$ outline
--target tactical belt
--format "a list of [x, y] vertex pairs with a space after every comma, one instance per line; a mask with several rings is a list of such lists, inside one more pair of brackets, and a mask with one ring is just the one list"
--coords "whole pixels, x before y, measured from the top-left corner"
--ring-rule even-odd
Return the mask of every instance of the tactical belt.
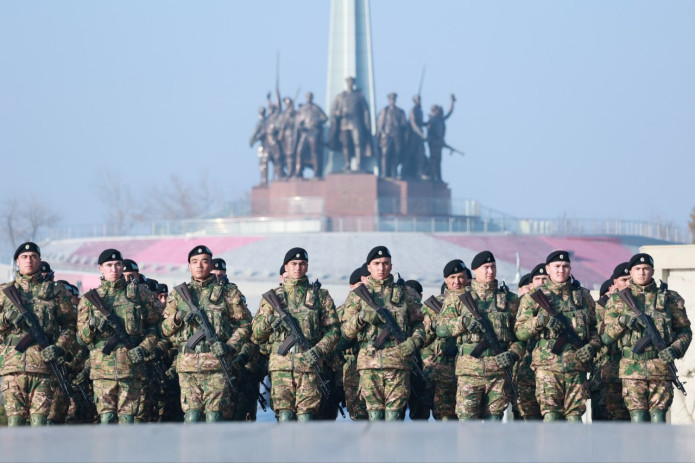
[[[558, 340], [558, 338], [553, 338], [547, 339], [543, 338], [538, 341], [537, 346], [537, 347], [542, 348], [547, 346], [548, 347], [552, 350], [555, 344]], [[568, 342], [563, 345], [562, 350], [563, 353], [569, 350], [573, 350], [573, 349], [572, 345]]]
[[[99, 349], [103, 348], [106, 344], [110, 342], [111, 338], [107, 339], [109, 340], [103, 340], [97, 341], [94, 345], [95, 348], [99, 348]], [[137, 345], [138, 345], [142, 342], [143, 338], [144, 337], [138, 336], [132, 336], [132, 338]], [[118, 342], [113, 348], [114, 351], [116, 348], [125, 347], [124, 343], [122, 342]]]
[[435, 358], [436, 362], [442, 364], [451, 364], [455, 363], [456, 359], [456, 357], [442, 356], [438, 356], [436, 357]]
[[197, 343], [194, 348], [188, 347], [186, 343], [181, 343], [179, 349], [180, 352], [185, 354], [210, 353], [210, 348], [207, 342], [204, 340]]
[[[459, 348], [459, 355], [472, 355], [476, 350], [477, 344], [462, 344]], [[481, 351], [475, 353], [475, 358], [484, 357], [489, 357], [495, 355], [492, 348], [488, 348]], [[500, 344], [504, 350], [508, 350], [508, 343], [500, 343]]]
[[[384, 342], [386, 343], [376, 350], [382, 350], [396, 346], [392, 339], [390, 339]], [[360, 343], [360, 349], [367, 349], [368, 347], [373, 346], [376, 348], [375, 343], [375, 341], [364, 341]]]
[[649, 360], [658, 358], [658, 351], [652, 350], [638, 354], [632, 352], [631, 348], [623, 348], [622, 353], [623, 358], [634, 360]]

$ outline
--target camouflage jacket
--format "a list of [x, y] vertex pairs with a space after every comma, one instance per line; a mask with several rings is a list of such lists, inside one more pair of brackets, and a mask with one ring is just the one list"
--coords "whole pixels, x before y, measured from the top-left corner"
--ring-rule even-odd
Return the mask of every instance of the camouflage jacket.
[[[331, 354], [340, 336], [340, 332], [334, 302], [327, 290], [321, 289], [309, 283], [307, 276], [297, 280], [285, 278], [284, 284], [274, 290], [287, 313], [295, 319], [307, 341], [318, 351], [319, 355], [323, 357]], [[305, 372], [313, 372], [313, 367], [303, 360], [303, 351], [295, 344], [285, 356], [278, 353], [279, 348], [290, 333], [282, 326], [273, 332], [271, 325], [272, 321], [279, 316], [269, 303], [265, 299], [261, 299], [260, 306], [253, 320], [253, 333], [258, 342], [263, 343], [267, 341], [270, 353], [268, 371], [288, 371], [295, 370]]]
[[[393, 337], [389, 338], [379, 351], [374, 346], [374, 341], [385, 326], [379, 321], [374, 324], [365, 324], [358, 319], [359, 314], [367, 305], [355, 292], [350, 292], [344, 305], [345, 309], [342, 325], [343, 335], [348, 339], [357, 339], [360, 346], [357, 362], [357, 370], [372, 369], [410, 369], [410, 361], [401, 354]], [[376, 280], [370, 276], [366, 285], [376, 303], [390, 311], [403, 332], [414, 340], [417, 346], [423, 346], [425, 339], [423, 323], [423, 316], [421, 311], [422, 303], [413, 289], [393, 282], [393, 275], [384, 280]]]
[[[531, 292], [521, 298], [519, 310], [515, 326], [515, 333], [519, 340], [526, 341], [533, 339], [537, 340], [532, 356], [532, 365], [534, 369], [571, 373], [588, 371], [588, 366], [577, 358], [575, 350], [568, 341], [564, 346], [562, 352], [557, 356], [550, 351], [561, 334], [546, 327], [540, 329], [536, 328], [537, 316], [542, 309], [531, 297]], [[589, 291], [582, 287], [573, 287], [569, 281], [562, 283], [555, 283], [550, 280], [539, 288], [546, 296], [555, 309], [562, 312], [569, 321], [580, 340], [591, 344], [595, 352], [599, 351], [601, 344], [598, 335], [594, 301], [591, 297]]]
[[[228, 360], [234, 355], [240, 353], [249, 353], [249, 345], [251, 314], [247, 307], [245, 298], [234, 283], [220, 284], [215, 275], [210, 275], [205, 281], [192, 280], [187, 283], [194, 303], [205, 313], [219, 341], [225, 343], [231, 348]], [[183, 318], [192, 310], [176, 291], [171, 291], [168, 297], [160, 331], [179, 349], [176, 361], [176, 372], [184, 373], [219, 372], [222, 368], [220, 362], [210, 350], [210, 346], [205, 337], [192, 349], [185, 346], [189, 338], [198, 332], [200, 326], [195, 319], [186, 325]], [[178, 324], [175, 319], [177, 312], [181, 312]]]
[[434, 310], [423, 303], [421, 310], [423, 315], [423, 324], [425, 335], [425, 343], [421, 351], [421, 358], [425, 364], [434, 362], [441, 363], [454, 363], [458, 350], [456, 343], [456, 339], [452, 337], [448, 338], [437, 338], [434, 328], [444, 308], [443, 303], [450, 290], [445, 290], [444, 294], [441, 294], [435, 297], [442, 305], [440, 313], [435, 312]]
[[50, 369], [43, 361], [40, 355], [40, 350], [37, 344], [33, 344], [23, 353], [18, 352], [15, 347], [28, 333], [27, 327], [17, 328], [6, 320], [7, 311], [13, 305], [1, 290], [11, 285], [15, 286], [20, 294], [24, 308], [34, 313], [38, 319], [42, 329], [49, 341], [61, 347], [67, 352], [72, 348], [75, 334], [75, 314], [69, 299], [62, 292], [56, 291], [53, 282], [42, 280], [38, 273], [31, 276], [24, 276], [18, 272], [14, 281], [0, 285], [0, 375], [19, 373], [31, 373], [50, 374]]
[[[117, 316], [121, 321], [127, 333], [147, 351], [152, 352], [157, 343], [157, 325], [160, 319], [160, 315], [152, 306], [151, 292], [143, 285], [128, 284], [123, 277], [114, 282], [103, 280], [96, 291], [102, 300], [106, 308]], [[115, 349], [107, 355], [102, 352], [103, 347], [116, 332], [111, 328], [107, 328], [102, 332], [93, 329], [90, 325], [90, 319], [105, 316], [83, 296], [78, 306], [78, 319], [77, 324], [78, 336], [88, 347], [90, 351], [91, 379], [99, 379], [120, 380], [134, 377], [143, 378], [139, 366], [131, 363], [127, 356], [128, 350], [123, 343], [119, 343]]]
[[458, 297], [465, 292], [469, 292], [476, 303], [477, 310], [490, 324], [494, 329], [496, 337], [504, 349], [514, 352], [520, 359], [524, 354], [523, 343], [519, 342], [514, 335], [513, 328], [519, 305], [519, 298], [513, 293], [498, 289], [498, 282], [495, 280], [488, 283], [472, 282], [470, 286], [462, 290], [448, 291], [444, 300], [442, 313], [437, 323], [446, 326], [452, 337], [456, 338], [458, 353], [456, 364], [456, 375], [460, 376], [465, 375], [478, 376], [499, 375], [502, 371], [492, 357], [495, 355], [491, 348], [484, 350], [478, 359], [469, 355], [483, 339], [482, 333], [469, 333], [464, 323], [464, 318], [472, 317], [471, 313]]
[[[620, 382], [619, 373], [619, 364], [621, 357], [621, 350], [616, 343], [611, 343], [607, 345], [603, 344], [594, 361], [601, 374], [601, 378], [603, 382]], [[595, 306], [599, 338], [601, 338], [605, 329], [605, 324], [602, 323], [605, 317], [605, 309], [609, 296], [605, 295], [597, 300]]]
[[[640, 354], [633, 354], [632, 349], [645, 334], [645, 330], [641, 329], [634, 331], [627, 329], [618, 322], [622, 315], [634, 315], [616, 292], [607, 302], [602, 327], [602, 340], [608, 344], [617, 343], [622, 355], [619, 368], [619, 377], [625, 379], [670, 379], [671, 375], [667, 364], [658, 359], [658, 352], [651, 342]], [[659, 289], [654, 281], [645, 286], [639, 286], [630, 281], [630, 289], [640, 309], [653, 320], [655, 326], [665, 343], [676, 350], [679, 357], [683, 356], [688, 348], [692, 339], [692, 330], [685, 310], [683, 298], [675, 291]]]

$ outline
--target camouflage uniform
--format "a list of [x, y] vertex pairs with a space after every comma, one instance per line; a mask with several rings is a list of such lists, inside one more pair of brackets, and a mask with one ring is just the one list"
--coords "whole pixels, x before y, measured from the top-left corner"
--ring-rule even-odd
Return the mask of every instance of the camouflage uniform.
[[[210, 346], [206, 339], [202, 340], [192, 349], [186, 347], [187, 340], [196, 333], [200, 327], [195, 319], [188, 323], [184, 322], [185, 314], [190, 313], [190, 308], [176, 291], [172, 291], [168, 298], [161, 328], [163, 335], [169, 338], [178, 349], [176, 365], [181, 393], [181, 406], [186, 422], [202, 421], [204, 412], [206, 421], [220, 421], [225, 413], [233, 417], [236, 398], [231, 396], [231, 392], [219, 360], [210, 351]], [[230, 366], [233, 355], [250, 355], [249, 339], [251, 315], [246, 305], [245, 298], [234, 283], [218, 283], [216, 275], [212, 274], [202, 282], [194, 279], [187, 283], [193, 300], [201, 311], [205, 312], [220, 342], [226, 343], [231, 352], [225, 355]], [[177, 311], [181, 313], [181, 320], [177, 322], [175, 318]]]
[[[283, 422], [291, 420], [296, 416], [300, 420], [311, 420], [318, 413], [321, 399], [318, 387], [318, 378], [311, 363], [304, 358], [304, 352], [295, 344], [286, 355], [279, 354], [278, 350], [289, 333], [282, 326], [274, 331], [271, 326], [272, 322], [278, 315], [266, 300], [262, 299], [257, 313], [253, 320], [253, 334], [260, 343], [267, 342], [269, 349], [269, 360], [268, 369], [270, 373], [273, 408]], [[274, 290], [284, 309], [296, 320], [308, 342], [317, 350], [320, 357], [328, 355], [334, 348], [340, 335], [338, 320], [333, 300], [327, 291], [310, 284], [306, 276], [299, 279], [285, 278], [284, 284]]]
[[[342, 365], [342, 382], [345, 401], [345, 405], [352, 420], [366, 420], [368, 415], [364, 399], [359, 393], [359, 380], [360, 376], [357, 367], [357, 359], [359, 351], [359, 345], [353, 340], [348, 340], [342, 336], [341, 337], [336, 348], [336, 350], [343, 360]], [[341, 324], [344, 320], [344, 305], [342, 305], [336, 309]]]
[[466, 289], [448, 291], [443, 303], [443, 309], [437, 323], [444, 326], [453, 338], [457, 338], [458, 352], [455, 371], [458, 382], [456, 401], [456, 412], [460, 420], [481, 419], [500, 420], [510, 400], [506, 391], [508, 386], [504, 370], [497, 365], [492, 348], [486, 348], [477, 359], [470, 354], [483, 339], [482, 333], [470, 333], [465, 326], [464, 318], [473, 317], [458, 297], [465, 292], [470, 292], [475, 301], [478, 311], [493, 327], [495, 334], [503, 349], [513, 352], [519, 359], [524, 353], [523, 343], [516, 340], [513, 330], [520, 299], [514, 294], [498, 288], [497, 280], [487, 283], [473, 282]]
[[[344, 304], [345, 312], [341, 328], [346, 339], [357, 339], [360, 346], [357, 362], [357, 368], [360, 373], [360, 393], [365, 401], [370, 420], [379, 420], [386, 416], [386, 420], [397, 420], [401, 418], [410, 394], [410, 362], [408, 356], [404, 356], [392, 335], [378, 351], [374, 346], [374, 342], [383, 328], [382, 323], [370, 324], [362, 322], [359, 318], [359, 314], [365, 307], [369, 310], [367, 304], [352, 291]], [[394, 283], [392, 275], [383, 280], [378, 280], [370, 276], [365, 286], [371, 294], [375, 302], [389, 311], [404, 333], [412, 339], [416, 347], [422, 347], [425, 337], [422, 320], [421, 301], [413, 289], [400, 284]]]
[[[103, 314], [84, 297], [79, 302], [77, 328], [79, 337], [90, 349], [90, 377], [93, 381], [95, 404], [103, 424], [115, 422], [116, 417], [120, 423], [132, 423], [142, 404], [143, 377], [140, 365], [132, 363], [128, 356], [129, 349], [121, 343], [107, 355], [101, 351], [115, 332], [109, 325], [100, 332], [89, 322], [94, 319], [104, 318]], [[127, 333], [148, 352], [152, 352], [157, 343], [157, 325], [160, 319], [159, 314], [152, 305], [151, 293], [146, 287], [135, 283], [126, 283], [125, 278], [121, 277], [113, 283], [104, 279], [96, 290], [105, 307], [120, 319]]]
[[[439, 315], [427, 305], [423, 305], [422, 310], [424, 327], [426, 336], [425, 345], [421, 350], [421, 356], [423, 363], [423, 369], [428, 379], [428, 384], [426, 390], [428, 407], [427, 412], [428, 419], [430, 407], [436, 420], [457, 420], [456, 409], [456, 399], [457, 383], [455, 370], [457, 349], [455, 338], [438, 338], [434, 330], [433, 323], [438, 321]], [[435, 297], [442, 304], [449, 290], [442, 294]]]
[[[3, 378], [2, 387], [7, 417], [11, 426], [25, 424], [29, 418], [32, 425], [46, 424], [54, 394], [51, 385], [53, 378], [50, 368], [42, 359], [38, 345], [33, 343], [23, 354], [14, 348], [28, 333], [26, 324], [18, 328], [10, 323], [7, 318], [8, 311], [13, 306], [4, 293], [0, 292], [0, 374]], [[61, 292], [54, 291], [55, 287], [52, 282], [42, 280], [38, 273], [31, 276], [24, 276], [18, 272], [13, 282], [0, 285], [0, 291], [13, 284], [20, 294], [24, 307], [35, 314], [49, 342], [53, 341], [66, 352], [70, 351], [75, 335], [75, 314], [69, 299]]]
[[532, 360], [532, 353], [535, 346], [535, 338], [526, 342], [524, 355], [515, 366], [514, 373], [514, 378], [519, 394], [517, 403], [513, 404], [513, 408], [515, 419], [532, 420], [541, 420], [540, 406], [536, 397], [536, 383], [535, 374], [531, 366]]
[[[607, 344], [617, 343], [622, 355], [619, 365], [619, 375], [622, 380], [622, 394], [633, 421], [646, 421], [646, 412], [649, 411], [652, 421], [661, 422], [665, 420], [665, 414], [673, 400], [673, 378], [667, 364], [658, 358], [658, 351], [651, 342], [640, 355], [633, 353], [632, 348], [645, 334], [645, 329], [638, 327], [634, 330], [628, 329], [619, 322], [622, 315], [635, 315], [617, 293], [613, 294], [607, 303], [602, 328], [602, 341]], [[692, 330], [685, 310], [683, 298], [675, 291], [658, 288], [654, 281], [643, 287], [630, 281], [630, 289], [640, 309], [654, 321], [654, 325], [666, 344], [676, 350], [679, 357], [684, 355], [692, 339]]]
[[[586, 388], [586, 378], [589, 367], [578, 358], [575, 350], [569, 342], [565, 344], [560, 355], [553, 354], [551, 350], [561, 333], [545, 327], [537, 328], [536, 318], [542, 309], [531, 297], [530, 293], [522, 297], [514, 331], [521, 341], [536, 339], [536, 345], [533, 351], [531, 365], [536, 375], [536, 394], [544, 420], [549, 421], [559, 419], [563, 416], [569, 421], [581, 421], [581, 416], [585, 413], [588, 394]], [[549, 280], [539, 288], [546, 296], [554, 308], [562, 313], [570, 322], [576, 333], [581, 340], [590, 344], [596, 353], [600, 347], [596, 323], [595, 304], [587, 289], [573, 286], [569, 281], [558, 283]]]

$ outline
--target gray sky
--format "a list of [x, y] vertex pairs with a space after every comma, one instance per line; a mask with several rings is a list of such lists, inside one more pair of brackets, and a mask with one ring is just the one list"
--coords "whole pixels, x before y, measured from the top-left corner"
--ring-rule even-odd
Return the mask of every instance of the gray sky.
[[[435, 1], [373, 0], [371, 8], [377, 107], [385, 106], [388, 91], [399, 93], [399, 105], [408, 111], [423, 65], [427, 66], [422, 105], [448, 104], [448, 95], [455, 92], [459, 103], [447, 126], [447, 142], [467, 153], [465, 157], [444, 157], [443, 174], [456, 198], [475, 198], [486, 206], [520, 217], [611, 217], [627, 219], [653, 219], [658, 216], [684, 226], [695, 201], [688, 185], [693, 175], [695, 104], [695, 2], [681, 1]], [[64, 223], [96, 223], [106, 217], [95, 195], [93, 178], [103, 172], [146, 192], [148, 182], [162, 183], [174, 172], [196, 179], [203, 173], [233, 200], [258, 182], [256, 155], [247, 142], [266, 92], [274, 86], [276, 51], [281, 55], [281, 91], [291, 96], [311, 89], [324, 108], [328, 42], [329, 2], [320, 0], [232, 2], [233, 1], [159, 1], [0, 1], [0, 192], [3, 196], [32, 193], [46, 198], [65, 218]]]

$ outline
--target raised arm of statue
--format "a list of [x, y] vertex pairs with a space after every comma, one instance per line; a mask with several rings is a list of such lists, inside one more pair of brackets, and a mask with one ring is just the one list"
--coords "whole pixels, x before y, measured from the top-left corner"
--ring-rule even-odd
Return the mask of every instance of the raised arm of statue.
[[456, 98], [454, 94], [451, 94], [450, 107], [448, 113], [444, 116], [444, 120], [446, 120], [450, 117], [453, 112], [454, 108], [454, 104], [456, 100]]

